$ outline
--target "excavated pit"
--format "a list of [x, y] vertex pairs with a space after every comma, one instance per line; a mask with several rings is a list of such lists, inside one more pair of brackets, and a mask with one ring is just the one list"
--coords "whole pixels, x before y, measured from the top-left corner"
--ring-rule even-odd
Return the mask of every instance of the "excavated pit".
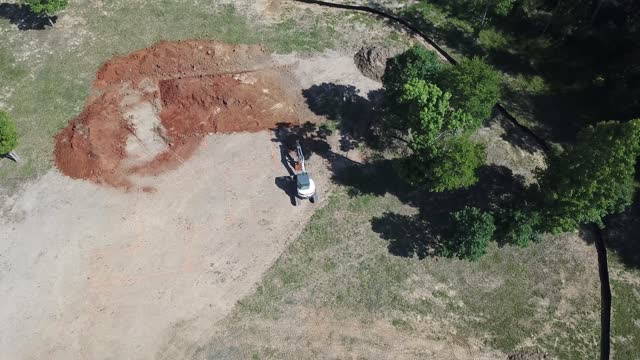
[[126, 189], [137, 188], [135, 177], [156, 175], [176, 167], [188, 159], [198, 148], [202, 139], [211, 133], [253, 132], [274, 128], [279, 123], [299, 124], [316, 118], [306, 106], [299, 87], [287, 67], [275, 65], [270, 56], [260, 45], [231, 45], [213, 41], [183, 41], [179, 42], [163, 42], [146, 49], [108, 61], [97, 73], [91, 96], [83, 112], [56, 136], [55, 162], [60, 171], [71, 177]]

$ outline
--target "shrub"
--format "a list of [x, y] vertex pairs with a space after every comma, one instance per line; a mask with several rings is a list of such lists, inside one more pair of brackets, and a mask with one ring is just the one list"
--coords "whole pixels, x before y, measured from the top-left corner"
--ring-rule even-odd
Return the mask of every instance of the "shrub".
[[25, 0], [25, 3], [28, 5], [32, 12], [39, 14], [45, 14], [49, 15], [64, 9], [68, 5], [68, 0]]
[[497, 219], [497, 235], [496, 233], [497, 242], [502, 246], [508, 244], [514, 245], [520, 247], [527, 247], [532, 241], [536, 241], [538, 238], [536, 231], [539, 223], [539, 214], [536, 212], [517, 209], [507, 209], [499, 212]]
[[457, 257], [461, 259], [466, 259], [474, 261], [478, 259], [485, 254], [489, 242], [492, 238], [495, 231], [494, 218], [490, 213], [483, 212], [479, 209], [474, 207], [465, 207], [465, 208], [452, 214], [452, 226], [449, 237], [443, 244], [441, 254], [448, 257]]
[[479, 32], [479, 42], [483, 48], [488, 49], [508, 49], [509, 45], [512, 40], [508, 35], [500, 31], [493, 28], [483, 30]]
[[17, 133], [16, 128], [14, 124], [10, 119], [7, 113], [3, 111], [0, 111], [0, 154], [7, 154], [13, 150], [17, 145]]
[[485, 163], [486, 156], [484, 146], [473, 142], [466, 136], [459, 136], [450, 138], [443, 142], [432, 156], [427, 167], [427, 177], [431, 189], [437, 192], [469, 187], [478, 181], [476, 170]]
[[501, 95], [501, 82], [499, 74], [489, 65], [479, 58], [465, 59], [456, 66], [447, 67], [438, 78], [438, 85], [444, 90], [452, 94], [451, 103], [454, 108], [464, 111], [479, 121], [483, 121], [490, 116], [494, 105], [499, 99]]

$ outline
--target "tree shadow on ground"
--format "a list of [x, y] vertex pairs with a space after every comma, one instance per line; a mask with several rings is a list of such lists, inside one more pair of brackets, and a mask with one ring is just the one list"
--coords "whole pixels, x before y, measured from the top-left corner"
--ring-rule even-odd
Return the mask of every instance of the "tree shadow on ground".
[[326, 127], [307, 122], [301, 125], [294, 125], [287, 123], [278, 123], [275, 128], [271, 129], [273, 136], [271, 140], [273, 142], [279, 143], [281, 160], [284, 170], [288, 174], [275, 178], [275, 184], [292, 198], [292, 204], [295, 204], [295, 184], [294, 180], [295, 172], [295, 160], [291, 154], [296, 152], [296, 141], [299, 141], [302, 149], [305, 160], [309, 160], [315, 156], [319, 156], [327, 161], [329, 165], [329, 170], [334, 174], [338, 173], [347, 168], [362, 165], [332, 150], [327, 140], [328, 136], [332, 135], [333, 131]]
[[[404, 203], [418, 209], [418, 215], [409, 216], [387, 213], [372, 220], [372, 228], [389, 242], [389, 253], [400, 256], [435, 256], [441, 252], [442, 245], [440, 239], [448, 230], [450, 223], [450, 214], [467, 206], [473, 206], [488, 211], [493, 211], [507, 204], [525, 190], [524, 179], [520, 176], [514, 176], [511, 170], [503, 166], [487, 165], [478, 169], [479, 182], [470, 188], [437, 193], [422, 190], [410, 184], [399, 173], [399, 159], [377, 160], [362, 164], [351, 160], [333, 150], [327, 139], [333, 132], [329, 127], [310, 123], [295, 125], [280, 123], [274, 128], [272, 141], [280, 143], [285, 152], [294, 152], [296, 139], [300, 141], [306, 159], [319, 156], [328, 161], [334, 182], [347, 187], [349, 196], [370, 195], [379, 196], [394, 195]], [[380, 138], [375, 135], [381, 121], [381, 107], [382, 91], [371, 92], [366, 98], [360, 95], [355, 87], [325, 83], [302, 91], [310, 109], [316, 114], [338, 122], [341, 135], [339, 143], [341, 151], [350, 151], [362, 143], [371, 146], [379, 145]], [[520, 140], [519, 147], [538, 149], [526, 140]], [[516, 138], [516, 130], [507, 130], [507, 135]]]
[[631, 206], [622, 213], [610, 216], [605, 221], [606, 228], [602, 230], [602, 235], [608, 248], [613, 250], [624, 265], [629, 268], [640, 269], [640, 240], [637, 238], [640, 233], [640, 193], [638, 193], [634, 202]]
[[560, 143], [570, 143], [574, 141], [577, 134], [584, 127], [609, 118], [611, 114], [607, 114], [606, 110], [600, 105], [600, 99], [603, 95], [601, 89], [580, 87], [570, 90], [546, 92], [537, 94], [511, 89], [505, 89], [505, 107], [509, 110], [519, 114], [524, 114], [526, 118], [536, 119], [535, 132], [549, 141]]
[[529, 134], [526, 133], [494, 108], [494, 113], [491, 119], [497, 119], [504, 132], [499, 136], [513, 146], [532, 154], [539, 152], [545, 152], [538, 140]]
[[385, 212], [382, 216], [371, 219], [371, 226], [373, 231], [379, 234], [381, 238], [388, 241], [388, 250], [390, 254], [402, 257], [417, 257], [421, 259], [434, 254], [438, 241], [429, 222], [423, 220], [416, 216], [403, 215], [390, 212]]
[[375, 163], [346, 168], [340, 172], [334, 174], [334, 181], [349, 187], [349, 194], [353, 196], [364, 194], [379, 196], [392, 194], [406, 204], [418, 208], [418, 214], [411, 216], [388, 213], [371, 219], [372, 229], [389, 243], [388, 248], [390, 253], [397, 256], [423, 258], [427, 256], [438, 256], [443, 248], [442, 239], [446, 238], [451, 225], [451, 213], [467, 206], [477, 207], [485, 211], [495, 211], [500, 208], [507, 206], [525, 193], [526, 186], [522, 177], [513, 174], [511, 170], [503, 166], [485, 165], [478, 170], [479, 182], [466, 189], [458, 189], [453, 191], [435, 192], [424, 191], [411, 186], [398, 174], [396, 160], [382, 160]]
[[361, 96], [359, 90], [353, 85], [341, 85], [330, 83], [322, 83], [303, 90], [302, 95], [306, 100], [310, 110], [316, 114], [336, 122], [341, 131], [341, 138], [340, 142], [342, 151], [354, 150], [360, 143], [364, 143], [371, 147], [378, 146], [378, 139], [373, 129], [380, 125], [381, 117], [380, 105], [382, 97], [380, 90], [370, 92], [366, 97]]
[[17, 25], [18, 29], [23, 31], [32, 30], [43, 30], [48, 26], [57, 21], [57, 16], [48, 17], [38, 14], [32, 12], [29, 7], [17, 4], [2, 3], [0, 6], [0, 18], [8, 19], [11, 24]]

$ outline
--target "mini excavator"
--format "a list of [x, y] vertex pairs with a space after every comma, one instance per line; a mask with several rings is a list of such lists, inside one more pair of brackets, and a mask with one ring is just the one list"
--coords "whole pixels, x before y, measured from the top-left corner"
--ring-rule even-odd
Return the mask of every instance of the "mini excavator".
[[296, 147], [298, 160], [295, 164], [296, 175], [295, 176], [296, 189], [295, 204], [300, 206], [301, 200], [308, 199], [314, 204], [318, 203], [318, 195], [315, 184], [306, 170], [304, 155], [299, 141], [296, 141]]

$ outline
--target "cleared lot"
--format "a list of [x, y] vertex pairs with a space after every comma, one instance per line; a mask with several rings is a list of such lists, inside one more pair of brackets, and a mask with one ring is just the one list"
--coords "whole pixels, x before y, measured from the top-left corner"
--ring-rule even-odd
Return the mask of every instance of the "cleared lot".
[[[291, 236], [299, 233], [315, 206], [306, 201], [301, 208], [292, 207], [288, 196], [274, 184], [274, 179], [287, 173], [281, 163], [278, 144], [271, 141], [270, 132], [252, 134], [219, 135], [208, 137], [197, 154], [177, 170], [154, 180], [155, 193], [127, 193], [64, 177], [54, 170], [29, 187], [16, 201], [9, 215], [16, 221], [2, 221], [2, 264], [0, 288], [3, 294], [1, 310], [0, 347], [7, 358], [42, 358], [59, 359], [82, 358], [146, 358], [157, 350], [173, 333], [174, 327], [196, 339], [231, 309], [235, 302], [250, 291], [261, 275], [278, 256]], [[327, 178], [319, 163], [310, 162], [309, 166], [321, 188], [326, 189]]]

